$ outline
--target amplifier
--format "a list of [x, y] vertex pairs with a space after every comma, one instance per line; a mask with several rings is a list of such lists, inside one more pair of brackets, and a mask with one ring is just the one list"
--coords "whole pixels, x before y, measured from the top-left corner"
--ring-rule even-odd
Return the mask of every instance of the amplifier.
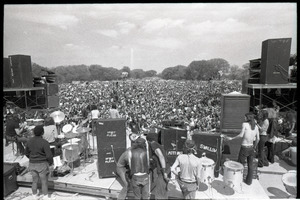
[[97, 137], [97, 146], [100, 148], [111, 148], [111, 144], [112, 145], [119, 148], [126, 148], [126, 124], [125, 126], [126, 120], [127, 119], [121, 118], [118, 119], [102, 119], [96, 120], [94, 124], [95, 126], [95, 133]]
[[219, 176], [220, 167], [221, 163], [222, 151], [223, 140], [220, 133], [202, 132], [195, 132], [192, 138], [195, 142], [197, 147], [197, 157], [202, 157], [202, 154], [205, 153], [207, 158], [214, 160], [215, 164], [214, 174], [216, 178], [217, 177]]
[[115, 176], [116, 166], [117, 163], [122, 153], [126, 151], [126, 148], [119, 148], [116, 146], [112, 145], [111, 148], [104, 148], [98, 147], [98, 155], [97, 166], [98, 174], [99, 178], [113, 177]]
[[175, 162], [176, 158], [178, 155], [183, 153], [183, 147], [185, 142], [187, 138], [187, 130], [178, 128], [166, 128], [161, 130], [161, 143], [164, 148], [167, 157], [170, 164], [171, 165]]
[[59, 107], [59, 96], [46, 96], [47, 100], [47, 108], [55, 108]]
[[228, 93], [230, 94], [222, 94], [221, 99], [221, 123], [220, 128], [222, 132], [228, 132], [233, 130], [239, 132], [241, 129], [242, 124], [244, 121], [244, 115], [249, 112], [250, 104], [250, 96], [246, 94], [242, 94], [238, 93], [237, 94], [233, 93]]
[[16, 170], [15, 166], [7, 164], [4, 163], [3, 178], [3, 187], [4, 197], [8, 196], [10, 194], [16, 190], [18, 189], [17, 181]]

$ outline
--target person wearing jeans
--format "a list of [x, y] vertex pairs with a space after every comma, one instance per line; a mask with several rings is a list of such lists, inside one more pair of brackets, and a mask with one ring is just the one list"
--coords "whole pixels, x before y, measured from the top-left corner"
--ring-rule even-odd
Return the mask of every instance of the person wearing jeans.
[[231, 140], [237, 138], [242, 138], [242, 141], [240, 150], [238, 158], [238, 162], [239, 162], [244, 165], [247, 161], [248, 169], [248, 173], [245, 181], [247, 185], [251, 185], [252, 183], [253, 171], [253, 160], [255, 152], [256, 149], [260, 139], [259, 134], [258, 126], [256, 124], [253, 113], [246, 113], [245, 116], [245, 121], [244, 123], [243, 121], [241, 133], [234, 137], [228, 137], [224, 138], [227, 140]]

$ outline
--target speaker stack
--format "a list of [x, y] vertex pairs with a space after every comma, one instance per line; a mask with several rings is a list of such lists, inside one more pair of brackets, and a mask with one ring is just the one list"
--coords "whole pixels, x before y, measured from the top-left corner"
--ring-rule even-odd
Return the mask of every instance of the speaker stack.
[[[11, 88], [32, 88], [33, 86], [32, 68], [31, 61], [31, 57], [27, 55], [10, 55], [9, 58], [10, 63], [11, 79]], [[8, 74], [9, 76], [9, 72], [5, 72], [4, 74]], [[6, 70], [8, 67], [3, 68]]]
[[59, 90], [58, 84], [54, 83], [47, 83], [43, 84], [36, 84], [33, 86], [38, 87], [42, 87], [45, 89], [42, 91], [40, 90], [36, 91], [36, 95], [39, 96], [44, 96], [41, 101], [44, 101], [44, 104], [46, 104], [47, 108], [54, 108], [59, 107], [59, 98], [58, 94]]
[[176, 158], [178, 155], [183, 153], [183, 147], [185, 142], [187, 138], [187, 130], [176, 127], [172, 127], [168, 128], [165, 128], [161, 129], [161, 143], [164, 148], [169, 164], [171, 165], [175, 162]]
[[126, 128], [125, 124], [127, 119], [119, 118], [121, 119], [100, 119], [95, 122], [95, 133], [97, 137], [98, 162], [97, 165], [99, 178], [111, 177], [115, 176], [116, 164], [118, 160], [121, 155], [126, 149]]
[[278, 39], [269, 39], [262, 42], [261, 63], [261, 68], [260, 83], [265, 84], [287, 84], [289, 79], [288, 74], [290, 58], [291, 44], [291, 38], [280, 38]]
[[221, 132], [228, 132], [235, 133], [240, 131], [242, 123], [244, 122], [244, 115], [249, 112], [250, 104], [250, 95], [244, 94], [236, 93], [232, 93], [226, 94], [222, 94], [221, 97], [221, 118], [220, 122], [221, 122], [220, 126]]

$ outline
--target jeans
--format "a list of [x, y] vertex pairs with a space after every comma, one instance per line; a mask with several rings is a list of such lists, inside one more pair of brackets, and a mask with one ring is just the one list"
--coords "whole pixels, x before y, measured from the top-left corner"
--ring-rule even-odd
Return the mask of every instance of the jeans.
[[269, 162], [274, 163], [274, 144], [270, 142], [269, 143], [267, 140], [266, 145], [268, 149], [268, 153], [267, 158]]
[[37, 194], [38, 182], [40, 178], [42, 189], [42, 190], [43, 195], [48, 195], [48, 180], [49, 168], [49, 164], [46, 162], [42, 162], [44, 163], [29, 163], [29, 167], [28, 168], [32, 175], [32, 180], [33, 178], [32, 185], [32, 190], [33, 194]]
[[150, 197], [150, 179], [148, 174], [143, 175], [139, 176], [133, 175], [131, 181], [133, 192], [135, 199], [149, 199]]
[[163, 175], [160, 171], [159, 173], [156, 167], [152, 172], [151, 189], [151, 194], [155, 196], [155, 199], [168, 199], [168, 194], [167, 183], [164, 179]]
[[267, 166], [269, 165], [266, 154], [265, 154], [264, 150], [265, 144], [267, 141], [267, 135], [260, 135], [260, 139], [258, 145], [258, 166]]
[[248, 173], [245, 180], [246, 184], [250, 185], [252, 184], [253, 172], [253, 164], [254, 152], [254, 148], [252, 147], [247, 147], [241, 146], [241, 147], [238, 158], [238, 162], [242, 163], [244, 165], [247, 161], [248, 169]]

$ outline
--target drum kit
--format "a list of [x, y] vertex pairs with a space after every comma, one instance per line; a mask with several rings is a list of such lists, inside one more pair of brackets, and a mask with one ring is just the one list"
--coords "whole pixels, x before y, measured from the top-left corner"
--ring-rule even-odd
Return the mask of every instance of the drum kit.
[[228, 185], [231, 188], [238, 192], [242, 191], [243, 173], [244, 167], [241, 163], [229, 160], [229, 161], [224, 162], [224, 168], [223, 180], [227, 186]]

